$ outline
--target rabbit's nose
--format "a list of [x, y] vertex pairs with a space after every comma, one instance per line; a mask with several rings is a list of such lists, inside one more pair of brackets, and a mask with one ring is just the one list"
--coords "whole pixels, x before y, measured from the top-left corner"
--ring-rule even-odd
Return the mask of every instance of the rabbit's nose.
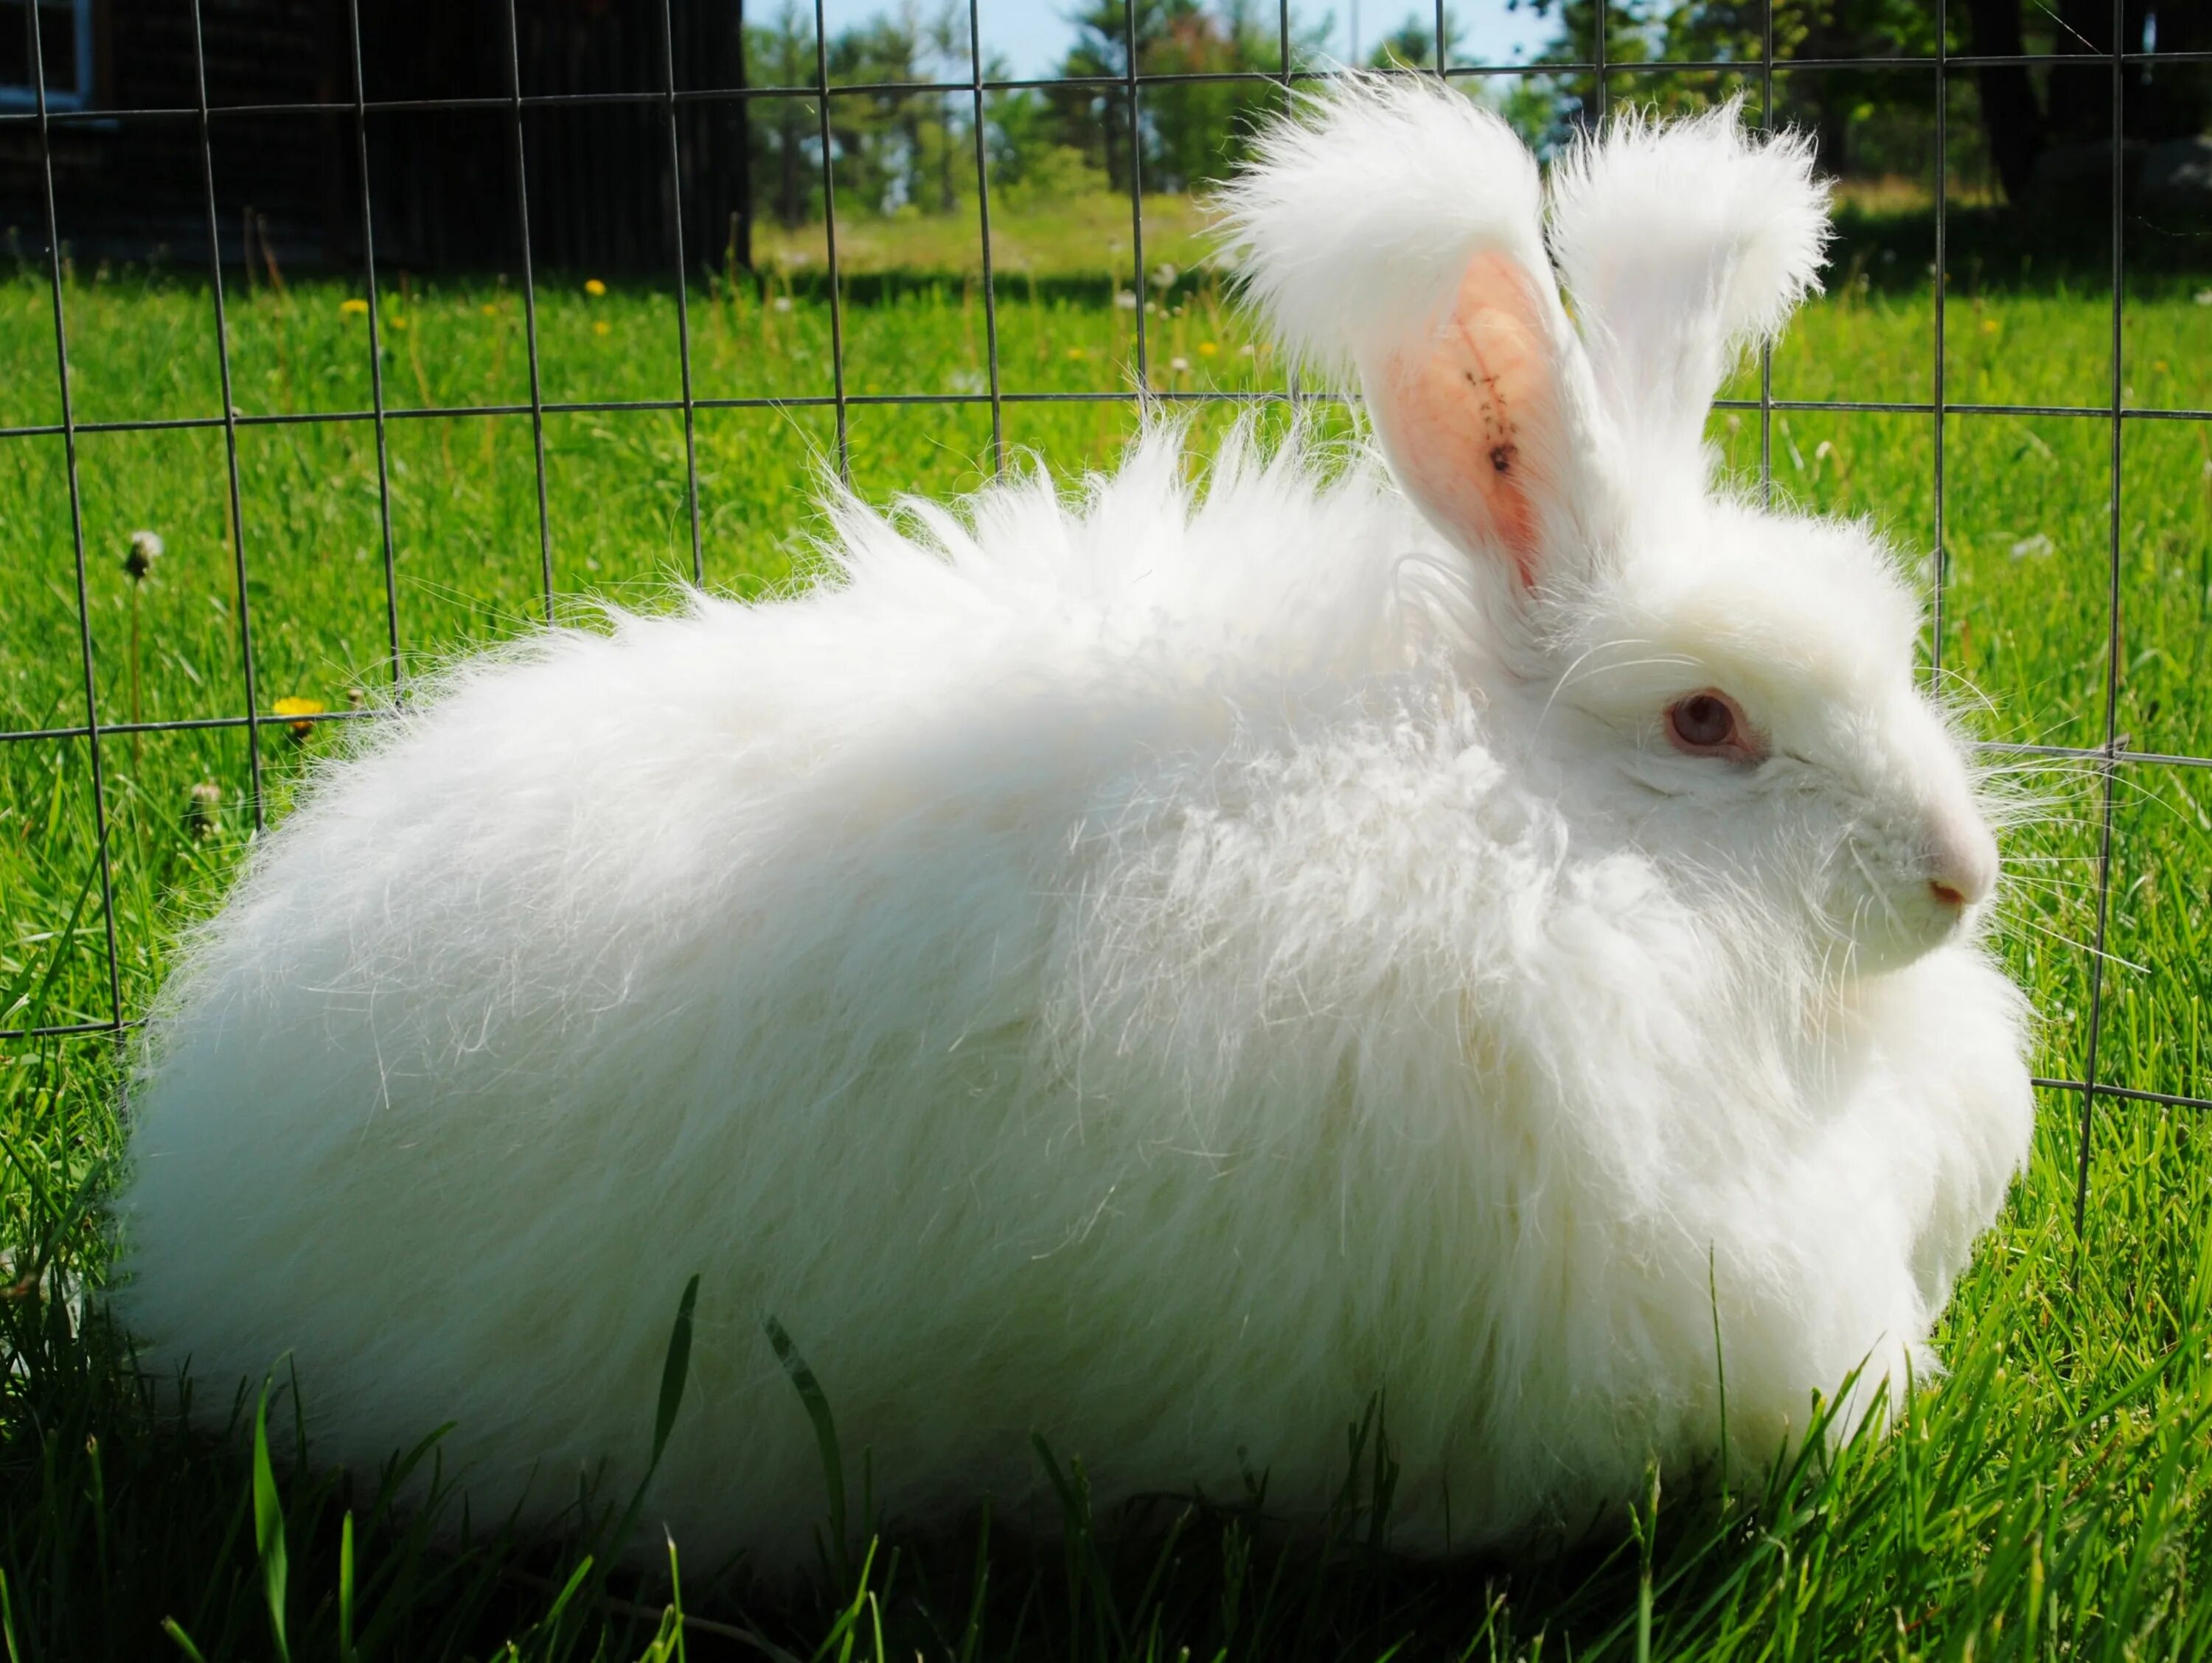
[[1984, 827], [1973, 821], [1946, 825], [1936, 840], [1929, 884], [1931, 895], [1947, 908], [1960, 910], [1985, 900], [1994, 887], [1997, 871], [1997, 855], [1994, 839]]

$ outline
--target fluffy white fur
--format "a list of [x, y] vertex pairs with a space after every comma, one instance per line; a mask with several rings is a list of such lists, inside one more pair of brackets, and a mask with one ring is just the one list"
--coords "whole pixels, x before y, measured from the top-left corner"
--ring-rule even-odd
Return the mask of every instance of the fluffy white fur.
[[1542, 185], [1535, 160], [1502, 119], [1477, 104], [1411, 77], [1347, 76], [1325, 94], [1304, 94], [1291, 118], [1276, 123], [1255, 140], [1254, 164], [1218, 193], [1227, 255], [1245, 273], [1247, 294], [1279, 339], [1322, 372], [1353, 371], [1407, 330], [1421, 328], [1455, 284], [1472, 255], [1495, 250], [1534, 269], [1543, 267]]
[[[1225, 253], [1238, 270], [1246, 296], [1293, 354], [1326, 373], [1355, 372], [1375, 418], [1378, 440], [1407, 495], [1446, 537], [1470, 549], [1498, 528], [1490, 516], [1420, 489], [1422, 430], [1400, 419], [1401, 371], [1455, 328], [1463, 280], [1478, 259], [1496, 268], [1488, 298], [1542, 347], [1541, 409], [1461, 412], [1467, 426], [1504, 422], [1520, 448], [1525, 471], [1555, 485], [1534, 508], [1553, 555], [1547, 581], [1583, 576], [1620, 543], [1619, 441], [1599, 407], [1593, 378], [1551, 275], [1541, 228], [1543, 191], [1535, 161], [1499, 117], [1421, 78], [1350, 76], [1323, 95], [1309, 95], [1256, 142], [1255, 164], [1218, 193]], [[1476, 561], [1476, 584], [1495, 587], [1486, 561]], [[1492, 595], [1488, 608], [1501, 623], [1512, 618]]]
[[[825, 1501], [811, 1429], [761, 1330], [773, 1314], [805, 1353], [891, 1519], [925, 1525], [994, 1494], [1002, 1517], [1040, 1498], [1029, 1432], [1084, 1458], [1101, 1499], [1198, 1485], [1224, 1496], [1264, 1470], [1274, 1507], [1310, 1517], [1342, 1479], [1346, 1423], [1385, 1393], [1403, 1545], [1431, 1551], [1577, 1525], [1634, 1492], [1650, 1455], [1676, 1468], [1717, 1450], [1721, 1333], [1735, 1459], [1771, 1455], [1863, 1362], [1856, 1413], [1895, 1392], [2027, 1144], [2021, 1000], [1926, 888], [1930, 863], [1980, 828], [1960, 749], [1911, 682], [1914, 603], [1867, 534], [1681, 492], [1683, 515], [1623, 522], [1606, 576], [1513, 599], [1417, 514], [1370, 459], [1234, 438], [1194, 488], [1176, 431], [1157, 427], [1076, 501], [1030, 476], [897, 525], [841, 502], [832, 578], [801, 596], [554, 633], [465, 667], [325, 776], [267, 845], [165, 993], [138, 1094], [118, 1307], [158, 1370], [191, 1362], [206, 1405], [291, 1355], [320, 1456], [369, 1467], [445, 1420], [477, 1514], [549, 1517], [602, 1463], [617, 1494], [640, 1472], [678, 1291], [702, 1275], [692, 1382], [652, 1504], [697, 1563], [744, 1548], [767, 1569], [803, 1563]], [[1757, 768], [1674, 753], [1658, 735], [1669, 701], [1723, 684], [1774, 743]], [[1441, 205], [1414, 158], [1370, 185], [1363, 244], [1419, 241]], [[1458, 110], [1522, 210], [1534, 174]]]
[[1829, 233], [1827, 187], [1815, 179], [1811, 143], [1795, 133], [1755, 141], [1740, 124], [1740, 100], [1695, 118], [1662, 126], [1632, 112], [1615, 120], [1601, 138], [1586, 137], [1571, 149], [1551, 179], [1550, 242], [1588, 343], [1605, 404], [1617, 412], [1628, 439], [1647, 451], [1633, 464], [1674, 480], [1692, 480], [1707, 408], [1738, 350], [1775, 336], [1816, 280]]

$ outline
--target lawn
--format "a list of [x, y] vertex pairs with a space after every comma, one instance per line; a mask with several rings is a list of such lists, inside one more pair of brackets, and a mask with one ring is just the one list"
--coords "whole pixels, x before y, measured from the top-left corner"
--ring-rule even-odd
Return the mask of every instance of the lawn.
[[[1190, 1512], [1172, 1539], [1080, 1521], [1069, 1548], [891, 1544], [822, 1593], [749, 1603], [690, 1566], [688, 1630], [664, 1622], [665, 1591], [572, 1576], [582, 1549], [511, 1545], [486, 1523], [456, 1552], [372, 1492], [276, 1468], [258, 1507], [245, 1442], [193, 1442], [149, 1420], [96, 1320], [72, 1332], [64, 1294], [100, 1277], [100, 1185], [118, 1145], [112, 1041], [94, 1033], [0, 1041], [0, 1229], [16, 1284], [0, 1304], [14, 1360], [0, 1398], [0, 1635], [11, 1657], [274, 1656], [270, 1544], [289, 1563], [277, 1598], [294, 1655], [671, 1656], [677, 1635], [702, 1655], [1147, 1655], [1791, 1656], [2203, 1655], [2212, 1640], [2204, 1489], [2212, 1469], [2211, 1161], [2190, 1111], [2101, 1097], [2094, 1109], [2086, 1234], [2073, 1232], [2081, 1098], [2047, 1090], [2032, 1167], [1958, 1296], [1942, 1342], [1953, 1374], [1919, 1399], [1901, 1435], [1657, 1502], [1656, 1525], [1619, 1546], [1522, 1566], [1406, 1567], [1389, 1559], [1371, 1438], [1348, 1484], [1342, 1539], [1287, 1551], [1242, 1514]], [[378, 309], [388, 446], [365, 421], [257, 425], [262, 415], [370, 409], [368, 297], [325, 278], [229, 289], [238, 515], [221, 423], [78, 439], [91, 689], [101, 725], [215, 721], [247, 708], [248, 659], [258, 729], [212, 725], [106, 735], [92, 770], [70, 506], [59, 436], [0, 438], [0, 1029], [70, 1028], [143, 1012], [181, 928], [211, 910], [253, 834], [255, 765], [270, 816], [355, 703], [465, 646], [536, 627], [547, 608], [587, 621], [592, 600], [659, 607], [695, 569], [688, 479], [697, 477], [698, 566], [708, 587], [754, 596], [805, 578], [817, 479], [840, 456], [829, 309], [817, 260], [783, 257], [768, 285], [702, 280], [679, 311], [668, 288], [542, 273], [535, 313], [544, 403], [676, 401], [688, 326], [696, 417], [672, 410], [569, 410], [544, 416], [542, 529], [525, 299], [512, 282], [388, 276]], [[2106, 419], [1957, 413], [1946, 424], [1942, 671], [1981, 693], [1984, 737], [2038, 746], [2095, 746], [2106, 738], [2112, 434]], [[1096, 261], [1036, 260], [1010, 235], [994, 311], [1005, 445], [1067, 477], [1109, 463], [1134, 417], [1127, 400], [1030, 402], [1024, 394], [1127, 391], [1139, 353], [1160, 391], [1280, 391], [1285, 376], [1202, 269], [1142, 288], [1110, 278], [1128, 223], [1070, 209], [1035, 246], [1095, 238]], [[2212, 1096], [2212, 771], [2131, 762], [2114, 775], [2100, 1081], [2124, 1088]], [[851, 477], [866, 497], [973, 489], [992, 467], [990, 312], [974, 275], [889, 268], [913, 236], [861, 225], [842, 326]], [[2117, 728], [2138, 753], [2212, 754], [2212, 428], [2140, 420], [2124, 433]], [[2014, 841], [2002, 946], [2044, 1016], [2040, 1074], [2078, 1079], [2087, 1059], [2103, 789], [2079, 763], [2039, 763], [2051, 809]], [[78, 423], [219, 417], [222, 388], [206, 285], [170, 272], [71, 271], [64, 292]], [[1951, 285], [1945, 392], [1953, 402], [2095, 405], [2111, 398], [2111, 297], [2090, 277], [1985, 282], [1966, 271]], [[1928, 400], [1934, 310], [1923, 272], [1875, 238], [1856, 246], [1772, 358], [1778, 399]], [[1931, 575], [1935, 424], [1923, 414], [1778, 411], [1771, 433], [1774, 490], [1809, 507], [1871, 516]], [[2134, 407], [2212, 407], [2204, 278], [2131, 278], [2121, 378]], [[0, 425], [58, 422], [52, 293], [37, 270], [0, 276]], [[1196, 264], [1185, 209], [1148, 203], [1147, 263]], [[1720, 411], [1711, 434], [1732, 471], [1756, 479], [1760, 417]], [[125, 568], [132, 531], [164, 543], [143, 579]], [[295, 1431], [281, 1395], [269, 1429], [281, 1457]], [[97, 855], [104, 821], [113, 905], [103, 910]], [[868, 401], [905, 391], [955, 400], [905, 407]]]

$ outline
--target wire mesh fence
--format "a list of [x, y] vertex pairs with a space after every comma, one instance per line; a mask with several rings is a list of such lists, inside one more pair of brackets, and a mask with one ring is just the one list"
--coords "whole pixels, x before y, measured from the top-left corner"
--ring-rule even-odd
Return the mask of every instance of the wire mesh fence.
[[[1206, 74], [1149, 73], [1137, 47], [1137, 0], [1122, 0], [1127, 37], [1121, 76], [1021, 79], [989, 75], [981, 0], [965, 5], [965, 81], [890, 82], [833, 79], [821, 0], [814, 0], [811, 80], [702, 87], [681, 63], [673, 0], [658, 0], [657, 86], [591, 93], [526, 91], [516, 0], [490, 0], [504, 44], [504, 88], [455, 97], [373, 99], [366, 89], [361, 0], [347, 0], [343, 56], [351, 84], [312, 103], [211, 100], [201, 0], [189, 0], [192, 102], [131, 111], [194, 152], [221, 407], [217, 413], [82, 420], [73, 392], [70, 298], [56, 179], [72, 130], [112, 119], [110, 112], [46, 88], [40, 4], [22, 6], [33, 96], [26, 109], [0, 112], [0, 136], [35, 132], [45, 275], [51, 294], [54, 420], [0, 424], [0, 446], [59, 441], [66, 483], [76, 639], [52, 646], [78, 659], [83, 719], [0, 732], [0, 744], [82, 742], [90, 773], [96, 868], [81, 906], [98, 905], [107, 1009], [93, 1018], [0, 1028], [0, 1041], [123, 1034], [139, 1018], [125, 995], [112, 831], [103, 776], [116, 744], [148, 734], [218, 729], [243, 735], [252, 823], [270, 812], [265, 768], [274, 737], [306, 723], [350, 719], [355, 711], [281, 713], [263, 695], [254, 647], [257, 537], [241, 489], [240, 440], [264, 429], [346, 423], [373, 434], [383, 662], [395, 689], [406, 678], [393, 501], [394, 434], [419, 424], [503, 417], [528, 422], [539, 610], [550, 621], [560, 598], [548, 489], [548, 421], [618, 412], [658, 412], [680, 422], [684, 489], [679, 522], [691, 580], [706, 581], [708, 540], [701, 513], [700, 421], [717, 411], [814, 410], [827, 416], [836, 469], [851, 477], [853, 414], [876, 406], [962, 408], [988, 418], [988, 470], [1008, 464], [1008, 413], [1034, 404], [1288, 404], [1346, 396], [1326, 388], [1194, 389], [1160, 384], [1146, 307], [1133, 307], [1130, 385], [1086, 390], [1020, 389], [1004, 373], [987, 105], [996, 95], [1082, 88], [1120, 103], [1131, 284], [1146, 292], [1144, 101], [1192, 85], [1249, 82], [1284, 99], [1333, 71], [1297, 63], [1289, 0], [1276, 6], [1277, 68]], [[1593, 117], [1653, 75], [1733, 77], [1765, 121], [1775, 119], [1777, 74], [1869, 74], [1924, 79], [1934, 122], [1933, 307], [1924, 398], [1778, 398], [1771, 353], [1759, 363], [1756, 392], [1721, 400], [1722, 411], [1756, 424], [1759, 481], [1771, 485], [1778, 420], [1796, 413], [1908, 418], [1927, 423], [1931, 459], [1925, 546], [1933, 551], [1931, 676], [1946, 674], [1947, 450], [1966, 422], [2046, 417], [2098, 426], [2108, 486], [2098, 719], [2079, 744], [1991, 743], [1991, 750], [2075, 765], [2094, 777], [2094, 895], [2077, 1068], [2037, 1082], [2079, 1106], [2078, 1229], [2088, 1198], [2092, 1139], [2100, 1102], [2212, 1108], [2212, 1098], [2106, 1077], [2106, 1053], [2116, 802], [2130, 768], [2212, 768], [2212, 757], [2136, 746], [2122, 725], [2123, 536], [2127, 436], [2145, 423], [2212, 423], [2202, 396], [2176, 406], [2131, 401], [2124, 369], [2127, 282], [2125, 107], [2130, 73], [2154, 62], [2162, 73], [2203, 73], [2212, 53], [2129, 50], [2125, 0], [2113, 0], [2109, 49], [1995, 55], [1951, 52], [1948, 0], [1937, 0], [1932, 56], [1778, 56], [1774, 4], [1759, 9], [1757, 55], [1697, 60], [1609, 55], [1607, 6], [1594, 8], [1586, 57], [1511, 65], [1455, 64], [1439, 0], [1431, 62], [1422, 72], [1472, 87], [1538, 76], [1585, 84]], [[1953, 85], [1979, 70], [2056, 68], [2106, 77], [2110, 110], [2110, 364], [2101, 398], [2009, 403], [1955, 398], [1947, 379]], [[103, 710], [98, 681], [79, 445], [92, 434], [197, 433], [219, 438], [242, 705], [215, 715], [118, 721]], [[840, 258], [833, 112], [838, 100], [927, 93], [964, 103], [980, 247], [981, 384], [969, 388], [872, 390], [848, 374], [848, 307]], [[367, 285], [368, 403], [325, 410], [243, 410], [234, 390], [233, 343], [217, 185], [217, 144], [226, 130], [281, 117], [348, 122], [362, 276]], [[371, 137], [377, 123], [444, 112], [496, 121], [514, 187], [526, 397], [458, 404], [396, 400], [386, 376], [388, 325], [381, 307]], [[674, 218], [669, 255], [677, 361], [672, 397], [623, 398], [550, 397], [543, 358], [538, 274], [533, 267], [527, 124], [551, 111], [620, 107], [654, 118]], [[684, 224], [682, 117], [687, 110], [797, 100], [811, 104], [815, 126], [829, 343], [828, 385], [815, 393], [708, 394], [694, 377], [693, 270], [721, 229]]]

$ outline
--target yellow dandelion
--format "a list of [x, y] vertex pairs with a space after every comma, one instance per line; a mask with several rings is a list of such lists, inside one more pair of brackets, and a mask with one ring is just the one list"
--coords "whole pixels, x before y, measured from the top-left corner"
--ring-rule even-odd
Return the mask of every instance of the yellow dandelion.
[[1994, 335], [2000, 332], [2002, 326], [2000, 320], [1994, 318], [1984, 318], [1980, 324], [1981, 332], [1986, 335]]
[[365, 299], [349, 297], [342, 300], [339, 308], [343, 315], [365, 315], [369, 310], [368, 303]]
[[1210, 359], [1216, 356], [1218, 349], [1216, 343], [1211, 341], [1204, 341], [1198, 344], [1197, 350], [1200, 356]]
[[592, 326], [595, 335], [605, 337], [611, 332], [611, 325], [604, 319], [594, 320]]
[[1085, 349], [1079, 347], [1071, 347], [1066, 350], [1066, 358], [1070, 361], [1082, 361], [1086, 359], [1087, 354]]
[[586, 280], [584, 285], [586, 294], [595, 298], [604, 296], [607, 292], [606, 285], [600, 279], [594, 278]]
[[482, 305], [479, 309], [482, 315], [487, 318], [497, 318], [501, 313], [501, 308], [497, 304], [487, 302]]
[[404, 316], [394, 316], [390, 320], [390, 325], [392, 329], [404, 331], [409, 327], [409, 319]]
[[276, 700], [273, 707], [276, 716], [288, 719], [289, 731], [295, 741], [303, 741], [309, 737], [315, 724], [309, 719], [324, 712], [325, 707], [319, 701], [298, 696], [287, 696]]
[[2163, 373], [2167, 371], [2169, 367], [2167, 361], [2163, 360], [2155, 360], [2153, 364], [2154, 372]]

